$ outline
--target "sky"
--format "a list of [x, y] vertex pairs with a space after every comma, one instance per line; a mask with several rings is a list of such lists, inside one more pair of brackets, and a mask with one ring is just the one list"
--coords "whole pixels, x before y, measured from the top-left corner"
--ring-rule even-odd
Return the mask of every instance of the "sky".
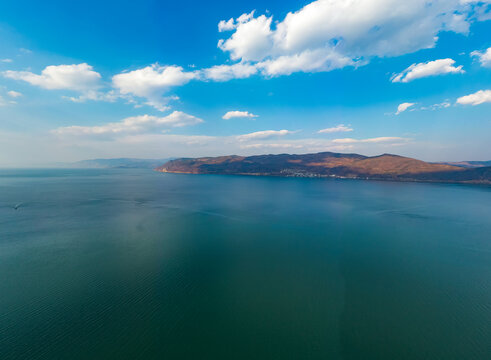
[[46, 166], [51, 164], [97, 158], [155, 158], [284, 153], [305, 153], [327, 151], [373, 155], [391, 153], [434, 161], [491, 160], [491, 0], [427, 0], [207, 1], [82, 1], [0, 1], [0, 167]]

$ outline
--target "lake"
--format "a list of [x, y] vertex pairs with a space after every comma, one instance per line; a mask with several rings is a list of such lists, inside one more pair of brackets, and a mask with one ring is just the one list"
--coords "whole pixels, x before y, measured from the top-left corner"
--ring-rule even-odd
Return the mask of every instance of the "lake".
[[491, 359], [491, 187], [477, 186], [322, 179], [164, 174], [146, 170], [34, 170], [0, 170], [0, 359], [332, 359], [391, 360], [412, 359]]

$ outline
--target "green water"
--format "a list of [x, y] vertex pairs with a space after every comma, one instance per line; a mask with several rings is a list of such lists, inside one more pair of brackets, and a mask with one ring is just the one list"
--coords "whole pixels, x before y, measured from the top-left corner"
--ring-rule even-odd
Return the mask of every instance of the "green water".
[[491, 187], [317, 179], [161, 174], [145, 170], [0, 170], [0, 359], [362, 359], [392, 360], [409, 359], [491, 359]]

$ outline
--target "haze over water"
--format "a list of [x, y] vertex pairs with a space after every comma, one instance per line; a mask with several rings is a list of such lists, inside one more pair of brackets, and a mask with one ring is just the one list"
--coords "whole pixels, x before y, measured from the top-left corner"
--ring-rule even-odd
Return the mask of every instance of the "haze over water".
[[440, 359], [491, 359], [491, 187], [473, 186], [316, 179], [162, 174], [146, 170], [0, 170], [0, 359]]

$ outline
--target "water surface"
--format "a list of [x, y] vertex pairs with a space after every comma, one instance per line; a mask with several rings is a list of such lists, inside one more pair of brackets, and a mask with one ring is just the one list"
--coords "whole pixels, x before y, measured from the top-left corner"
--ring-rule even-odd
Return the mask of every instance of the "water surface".
[[491, 359], [491, 187], [342, 180], [162, 174], [146, 170], [0, 170], [0, 359], [388, 359]]

